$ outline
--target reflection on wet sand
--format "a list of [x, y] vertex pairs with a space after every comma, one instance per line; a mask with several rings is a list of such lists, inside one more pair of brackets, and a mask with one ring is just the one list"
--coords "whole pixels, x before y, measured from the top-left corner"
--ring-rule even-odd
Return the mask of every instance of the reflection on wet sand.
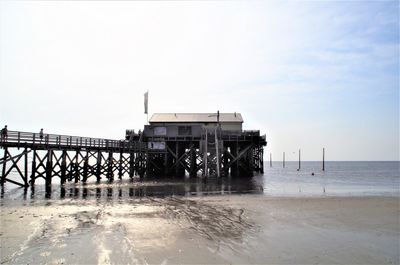
[[[244, 194], [246, 193], [259, 194], [263, 193], [263, 187], [259, 180], [239, 179], [223, 178], [221, 179], [209, 179], [195, 180], [189, 179], [185, 180], [169, 179], [158, 179], [138, 180], [92, 183], [81, 184], [77, 183], [67, 184], [62, 186], [56, 185], [47, 187], [43, 186], [38, 186], [27, 189], [15, 189], [16, 193], [12, 193], [14, 197], [19, 191], [24, 199], [39, 199], [74, 198], [79, 199], [96, 198], [119, 199], [133, 197], [148, 197], [183, 196], [216, 195], [231, 194]], [[1, 199], [5, 196], [3, 190]]]
[[[29, 263], [69, 263], [104, 264], [117, 263], [121, 264], [136, 263], [162, 263], [168, 260], [173, 263], [179, 262], [188, 263], [202, 260], [207, 263], [213, 259], [206, 258], [216, 252], [222, 253], [239, 252], [243, 250], [242, 244], [246, 237], [256, 233], [256, 226], [248, 218], [243, 208], [216, 205], [184, 196], [173, 195], [220, 194], [238, 192], [236, 184], [230, 186], [225, 183], [190, 183], [174, 182], [162, 183], [152, 181], [124, 183], [75, 185], [60, 188], [49, 193], [39, 189], [31, 193], [31, 199], [26, 206], [21, 207], [17, 206], [18, 215], [14, 215], [14, 209], [7, 216], [11, 221], [23, 216], [23, 221], [27, 221], [32, 229], [30, 237], [19, 251], [2, 254], [1, 262], [16, 264]], [[92, 253], [84, 256], [80, 249], [91, 249]], [[215, 261], [222, 264], [226, 259], [221, 256]], [[193, 255], [193, 250], [197, 244], [201, 247]], [[261, 192], [253, 187], [251, 191]], [[43, 191], [46, 196], [49, 200], [43, 198]], [[250, 192], [249, 185], [245, 192]], [[8, 240], [8, 235], [2, 235]]]
[[[231, 252], [238, 253], [243, 251], [243, 242], [256, 233], [258, 226], [251, 221], [243, 208], [217, 205], [203, 201], [204, 195], [229, 195], [249, 193], [256, 194], [263, 193], [262, 185], [255, 179], [168, 179], [153, 179], [92, 183], [83, 184], [79, 183], [47, 187], [38, 185], [33, 188], [2, 191], [1, 205], [6, 205], [6, 209], [12, 209], [6, 216], [5, 222], [13, 223], [17, 220], [26, 222], [26, 231], [17, 236], [0, 233], [0, 236], [10, 244], [12, 237], [23, 240], [23, 248], [13, 247], [3, 253], [0, 263], [65, 263], [108, 264], [112, 263], [127, 264], [132, 262], [145, 264], [169, 262], [176, 263], [192, 263], [196, 261], [223, 263], [228, 260]], [[84, 256], [80, 249], [92, 249], [92, 253]], [[24, 239], [25, 234], [30, 234], [29, 239]], [[209, 254], [218, 252], [217, 257]], [[15, 241], [16, 246], [22, 243]]]

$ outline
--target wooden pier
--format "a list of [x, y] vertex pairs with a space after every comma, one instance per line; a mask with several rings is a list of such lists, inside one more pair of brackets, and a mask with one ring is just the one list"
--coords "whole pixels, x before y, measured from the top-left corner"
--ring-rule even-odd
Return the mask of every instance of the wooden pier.
[[151, 136], [146, 138], [148, 145], [161, 140], [165, 146], [164, 150], [151, 149], [148, 153], [149, 159], [147, 166], [147, 174], [152, 175], [161, 175], [182, 177], [186, 174], [193, 176], [201, 175], [205, 177], [212, 176], [231, 176], [235, 177], [239, 176], [246, 177], [253, 176], [253, 172], [264, 173], [263, 160], [263, 147], [266, 143], [264, 138], [260, 136], [258, 131], [250, 131], [244, 132], [239, 135], [233, 135], [223, 131], [211, 130], [212, 131], [204, 130], [199, 137], [190, 136], [172, 137], [165, 137], [163, 138]]
[[[63, 184], [68, 181], [85, 182], [92, 177], [99, 181], [105, 176], [111, 182], [116, 174], [119, 178], [126, 174], [132, 177], [136, 175], [144, 176], [146, 167], [146, 152], [148, 151], [145, 142], [93, 138], [50, 134], [44, 134], [15, 131], [8, 131], [7, 136], [1, 140], [0, 145], [4, 150], [4, 155], [0, 160], [1, 172], [0, 183], [3, 184], [9, 182], [19, 186], [26, 187], [33, 185], [38, 178], [44, 178], [46, 185], [51, 185], [54, 179], [58, 177], [59, 183]], [[19, 178], [10, 178], [10, 173], [14, 168]], [[28, 157], [29, 152], [32, 156]]]
[[[112, 182], [114, 178], [155, 176], [192, 177], [200, 176], [207, 177], [213, 176], [220, 177], [226, 176], [241, 177], [253, 176], [254, 171], [263, 173], [263, 148], [266, 144], [265, 136], [260, 136], [259, 131], [236, 131], [224, 130], [219, 124], [212, 129], [197, 124], [189, 126], [168, 125], [164, 128], [155, 123], [145, 126], [143, 133], [137, 133], [127, 130], [126, 139], [118, 140], [73, 136], [15, 131], [8, 131], [6, 137], [2, 137], [0, 145], [4, 152], [0, 160], [0, 185], [8, 182], [23, 187], [33, 186], [38, 178], [43, 178], [46, 186], [56, 182], [62, 184], [69, 182], [86, 182], [90, 180], [100, 181], [103, 177]], [[161, 129], [173, 132], [175, 128], [177, 133], [166, 133], [162, 136], [157, 134]]]

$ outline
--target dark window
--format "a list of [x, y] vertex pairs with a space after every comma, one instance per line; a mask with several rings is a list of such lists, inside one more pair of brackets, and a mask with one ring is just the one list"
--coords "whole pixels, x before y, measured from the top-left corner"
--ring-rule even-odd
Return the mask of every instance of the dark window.
[[191, 126], [178, 126], [178, 135], [190, 135], [192, 134], [192, 130]]

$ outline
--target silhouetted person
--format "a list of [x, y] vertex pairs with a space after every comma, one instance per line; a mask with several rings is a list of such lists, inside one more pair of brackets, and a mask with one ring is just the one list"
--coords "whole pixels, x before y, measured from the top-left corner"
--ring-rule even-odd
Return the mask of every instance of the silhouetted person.
[[42, 127], [39, 134], [40, 136], [40, 144], [42, 142], [43, 138], [43, 129]]
[[5, 125], [5, 126], [1, 131], [1, 142], [3, 142], [7, 141], [8, 136], [8, 132], [7, 125]]

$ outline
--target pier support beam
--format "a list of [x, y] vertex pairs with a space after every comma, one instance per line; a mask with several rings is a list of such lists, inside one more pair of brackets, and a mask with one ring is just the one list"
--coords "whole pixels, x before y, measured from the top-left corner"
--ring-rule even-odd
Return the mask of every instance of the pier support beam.
[[45, 184], [46, 188], [50, 186], [51, 186], [52, 181], [53, 165], [52, 161], [53, 157], [53, 150], [49, 149], [47, 154], [46, 169], [45, 180]]
[[193, 143], [192, 145], [191, 143], [190, 148], [190, 177], [195, 177], [197, 174], [197, 156], [196, 151]]
[[78, 183], [80, 178], [79, 165], [79, 155], [80, 155], [79, 151], [76, 151], [75, 159], [74, 170], [74, 179], [75, 183]]
[[233, 158], [230, 163], [231, 176], [236, 177], [238, 176], [238, 162], [232, 160], [235, 159], [238, 155], [238, 142], [234, 142], [232, 146], [231, 147], [231, 154], [233, 157]]
[[83, 177], [82, 181], [85, 183], [87, 182], [88, 174], [89, 161], [88, 156], [88, 151], [86, 151], [86, 154], [84, 158], [83, 173]]
[[36, 149], [33, 150], [32, 167], [30, 180], [30, 184], [33, 186], [35, 183], [36, 175], [35, 177], [36, 173], [36, 159], [37, 153]]
[[135, 173], [134, 169], [135, 153], [131, 152], [130, 154], [129, 161], [129, 177], [132, 178], [133, 178]]
[[67, 165], [66, 161], [67, 153], [66, 155], [67, 151], [65, 150], [64, 150], [62, 152], [62, 158], [60, 170], [61, 175], [60, 180], [61, 185], [65, 184], [66, 180], [66, 175]]
[[25, 187], [28, 187], [29, 186], [28, 179], [28, 152], [29, 152], [26, 146], [24, 149], [24, 178], [23, 177]]
[[123, 155], [121, 151], [120, 153], [118, 167], [118, 173], [119, 179], [122, 179], [123, 171]]
[[102, 164], [101, 166], [102, 156], [102, 152], [100, 151], [98, 151], [97, 154], [96, 169], [96, 173], [95, 173], [97, 181], [98, 182], [100, 182], [101, 178], [101, 172]]
[[114, 180], [113, 167], [113, 152], [109, 152], [108, 156], [107, 173], [107, 177], [110, 182]]
[[5, 182], [6, 178], [6, 164], [8, 152], [8, 148], [6, 147], [4, 147], [4, 154], [3, 158], [2, 173], [1, 179], [0, 181], [2, 186]]

